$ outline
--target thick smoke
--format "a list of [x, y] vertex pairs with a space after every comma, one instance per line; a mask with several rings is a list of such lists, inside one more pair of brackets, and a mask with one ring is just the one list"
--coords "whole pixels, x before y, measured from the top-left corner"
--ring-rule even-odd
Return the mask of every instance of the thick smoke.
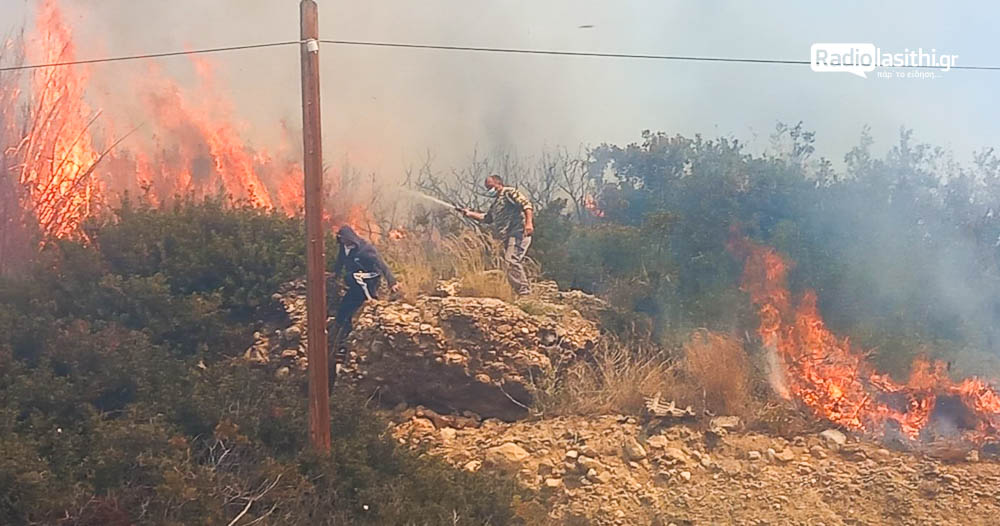
[[[980, 157], [981, 162], [959, 166], [947, 152], [919, 143], [905, 130], [884, 160], [872, 161], [866, 146], [855, 150], [848, 158], [847, 180], [828, 189], [821, 205], [810, 212], [807, 219], [828, 257], [849, 271], [824, 283], [799, 283], [804, 287], [817, 287], [822, 307], [832, 325], [864, 327], [877, 337], [885, 337], [886, 348], [875, 350], [885, 356], [896, 352], [902, 360], [924, 353], [952, 358], [952, 373], [957, 376], [1000, 374], [1000, 279], [996, 246], [1000, 246], [1000, 223], [996, 173], [988, 168], [990, 155]], [[919, 340], [930, 344], [924, 348], [915, 347]], [[814, 267], [809, 274], [825, 272]], [[889, 326], [873, 326], [874, 321]]]
[[[570, 75], [565, 61], [528, 57], [323, 45], [322, 70], [325, 157], [329, 166], [340, 166], [345, 160], [363, 172], [376, 171], [389, 182], [399, 179], [403, 167], [419, 162], [429, 149], [443, 167], [465, 163], [477, 143], [489, 148], [530, 149], [553, 139], [568, 136], [574, 121], [572, 109], [581, 79]], [[81, 2], [61, 0], [76, 33], [80, 56], [93, 56], [298, 39], [298, 2], [181, 1], [177, 2]], [[246, 125], [248, 140], [255, 145], [274, 145], [286, 128], [297, 129], [301, 118], [298, 49], [292, 46], [205, 56], [205, 60], [215, 65], [220, 83]], [[416, 18], [403, 21], [392, 5], [320, 2], [322, 36], [337, 39], [488, 44], [532, 42], [532, 28], [516, 21], [511, 10], [487, 7], [481, 16], [490, 17], [495, 34], [472, 34], [454, 19], [429, 6], [418, 10], [406, 7]], [[149, 64], [131, 62], [94, 66], [92, 96], [114, 115], [141, 116], [144, 101], [132, 99], [132, 77], [145, 74]], [[188, 59], [177, 58], [158, 61], [184, 87], [198, 82]], [[545, 114], [553, 114], [542, 129], [532, 125]], [[577, 31], [569, 20], [565, 27]]]

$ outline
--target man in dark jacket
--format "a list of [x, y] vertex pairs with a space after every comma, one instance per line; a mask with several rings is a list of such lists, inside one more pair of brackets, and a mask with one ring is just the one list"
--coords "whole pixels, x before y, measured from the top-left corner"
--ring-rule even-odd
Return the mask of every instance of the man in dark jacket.
[[346, 339], [353, 328], [353, 317], [366, 300], [376, 299], [381, 277], [385, 277], [388, 286], [392, 292], [397, 292], [399, 287], [391, 271], [379, 255], [375, 247], [360, 237], [348, 226], [342, 226], [336, 236], [339, 244], [338, 253], [333, 272], [335, 277], [339, 277], [343, 274], [347, 289], [336, 311], [333, 329], [330, 340], [330, 347], [337, 350], [334, 359], [335, 371], [338, 371], [346, 358]]

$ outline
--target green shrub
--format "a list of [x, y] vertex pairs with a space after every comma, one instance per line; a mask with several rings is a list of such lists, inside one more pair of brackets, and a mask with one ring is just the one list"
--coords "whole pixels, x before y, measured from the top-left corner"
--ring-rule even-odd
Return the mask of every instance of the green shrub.
[[301, 236], [294, 220], [258, 211], [188, 200], [169, 210], [124, 206], [116, 221], [94, 227], [91, 245], [63, 241], [49, 246], [35, 267], [16, 280], [0, 278], [0, 524], [135, 525], [224, 525], [243, 512], [241, 523], [280, 524], [452, 524], [509, 524], [515, 522], [511, 504], [516, 491], [511, 480], [461, 471], [396, 446], [382, 421], [349, 391], [337, 391], [332, 398], [333, 454], [321, 459], [307, 445], [306, 387], [300, 379], [280, 380], [233, 357], [242, 353], [254, 328], [247, 321], [266, 314], [266, 301], [280, 283], [301, 273]]

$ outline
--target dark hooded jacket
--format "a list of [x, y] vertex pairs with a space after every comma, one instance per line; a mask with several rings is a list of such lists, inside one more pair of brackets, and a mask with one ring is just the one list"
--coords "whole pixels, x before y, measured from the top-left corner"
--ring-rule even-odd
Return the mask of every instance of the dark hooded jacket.
[[[349, 285], [357, 283], [351, 276], [357, 272], [374, 273], [384, 276], [389, 287], [395, 286], [396, 281], [391, 271], [378, 254], [374, 246], [359, 236], [348, 226], [344, 226], [339, 229], [337, 236], [340, 241], [337, 258], [332, 272], [339, 277], [343, 271]], [[345, 247], [347, 243], [355, 246], [348, 255]]]

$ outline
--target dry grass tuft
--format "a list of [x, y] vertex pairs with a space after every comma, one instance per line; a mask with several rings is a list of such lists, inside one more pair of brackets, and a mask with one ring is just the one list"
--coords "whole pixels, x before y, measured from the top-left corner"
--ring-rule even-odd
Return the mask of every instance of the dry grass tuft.
[[698, 389], [701, 408], [720, 415], [737, 415], [746, 418], [752, 416], [751, 371], [751, 363], [740, 342], [733, 337], [704, 330], [698, 330], [693, 333], [684, 347], [684, 368], [692, 385]]
[[514, 302], [515, 294], [505, 276], [502, 257], [503, 249], [493, 238], [471, 232], [466, 232], [446, 239], [443, 243], [444, 255], [451, 263], [451, 272], [449, 278], [458, 278], [461, 282], [461, 293], [466, 296], [491, 297], [510, 302]]
[[556, 368], [551, 377], [535, 382], [537, 391], [536, 410], [547, 415], [588, 415], [618, 413], [639, 415], [642, 411], [645, 399], [658, 393], [681, 406], [691, 405], [700, 412], [706, 410], [719, 415], [737, 415], [749, 422], [756, 420], [759, 407], [752, 394], [752, 365], [740, 342], [732, 337], [707, 331], [695, 331], [683, 346], [684, 356], [680, 362], [674, 361], [660, 348], [650, 343], [639, 342], [626, 345], [610, 337], [604, 339], [589, 361]]
[[682, 394], [683, 386], [678, 380], [678, 368], [653, 346], [625, 345], [609, 337], [601, 341], [589, 362], [577, 362], [561, 370], [558, 366], [552, 376], [536, 383], [538, 394], [535, 406], [538, 411], [547, 415], [583, 415], [616, 413], [637, 414], [642, 410], [645, 398], [660, 392], [669, 398], [687, 398]]
[[382, 248], [393, 267], [398, 270], [404, 297], [412, 301], [419, 294], [433, 293], [439, 280], [457, 279], [461, 281], [461, 294], [465, 296], [491, 297], [510, 302], [516, 297], [503, 272], [502, 250], [492, 238], [472, 231], [466, 231], [440, 240], [422, 239], [408, 239], [392, 242]]

